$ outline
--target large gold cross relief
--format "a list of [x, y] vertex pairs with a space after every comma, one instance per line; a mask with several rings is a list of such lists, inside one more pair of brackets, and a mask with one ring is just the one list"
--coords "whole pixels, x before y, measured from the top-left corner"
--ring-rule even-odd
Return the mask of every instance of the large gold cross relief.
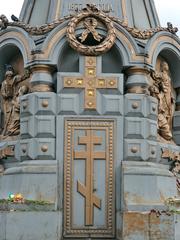
[[77, 184], [77, 190], [85, 199], [85, 226], [89, 226], [93, 225], [93, 218], [94, 206], [100, 209], [101, 209], [101, 200], [95, 195], [94, 182], [94, 178], [93, 174], [94, 170], [94, 160], [96, 159], [101, 160], [105, 160], [106, 158], [106, 152], [102, 151], [103, 152], [95, 152], [94, 149], [94, 145], [101, 145], [102, 143], [102, 137], [97, 137], [99, 136], [94, 135], [93, 130], [86, 130], [86, 136], [83, 136], [79, 137], [79, 139], [78, 143], [81, 145], [86, 145], [86, 151], [75, 151], [74, 154], [74, 159], [77, 160], [75, 159], [82, 160], [80, 159], [86, 160], [86, 175], [85, 173], [86, 178], [85, 181], [86, 185], [83, 184], [78, 181]]
[[97, 58], [95, 57], [87, 56], [85, 57], [84, 76], [80, 77], [64, 77], [64, 88], [70, 88], [83, 89], [85, 90], [84, 97], [84, 108], [86, 109], [90, 109], [95, 110], [97, 105], [96, 101], [97, 89], [117, 89], [117, 78], [111, 77], [101, 77], [97, 76]]

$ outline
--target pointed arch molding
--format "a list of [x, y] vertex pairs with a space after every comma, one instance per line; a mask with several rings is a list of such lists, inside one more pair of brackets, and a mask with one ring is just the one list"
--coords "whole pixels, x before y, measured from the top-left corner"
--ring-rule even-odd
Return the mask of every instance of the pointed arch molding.
[[3, 48], [9, 45], [11, 45], [15, 46], [19, 49], [22, 54], [24, 61], [25, 67], [32, 59], [32, 50], [35, 49], [35, 45], [33, 40], [24, 30], [15, 28], [7, 28], [0, 36], [0, 53]]
[[[140, 51], [138, 45], [128, 32], [123, 29], [119, 28], [120, 29], [116, 29], [116, 34], [117, 36], [115, 44], [121, 54], [123, 63], [124, 66], [129, 65], [134, 62], [143, 62], [144, 60], [142, 56], [140, 55]], [[66, 27], [63, 23], [63, 25], [56, 27], [49, 35], [45, 41], [42, 47], [42, 51], [45, 54], [41, 56], [45, 59], [48, 59], [51, 63], [52, 64], [57, 64], [59, 56], [64, 45], [67, 41], [66, 36]]]

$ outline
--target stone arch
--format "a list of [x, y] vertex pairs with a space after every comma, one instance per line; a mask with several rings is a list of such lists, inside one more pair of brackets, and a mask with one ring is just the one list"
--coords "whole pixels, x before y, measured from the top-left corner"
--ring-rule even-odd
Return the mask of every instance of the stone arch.
[[158, 56], [162, 56], [168, 63], [169, 64], [172, 77], [173, 81], [174, 88], [179, 88], [180, 86], [179, 75], [180, 77], [180, 41], [178, 37], [167, 32], [160, 32], [150, 39], [146, 46], [145, 53], [147, 57], [145, 59], [145, 63], [151, 67], [153, 69], [155, 69], [156, 64]]
[[[19, 54], [22, 56], [24, 64], [24, 67], [26, 67], [28, 63], [31, 59], [31, 52], [35, 47], [34, 41], [32, 40], [26, 32], [20, 29], [10, 28], [9, 28], [5, 30], [1, 36], [0, 44], [0, 80], [1, 82], [5, 71], [4, 66], [5, 64], [9, 63], [10, 59], [12, 59], [16, 54], [18, 55]], [[4, 57], [1, 58], [1, 55], [2, 56]]]
[[[58, 62], [57, 63], [57, 67], [58, 71], [69, 72], [79, 72], [79, 58], [80, 54], [69, 46], [67, 42], [65, 42], [62, 47], [61, 49], [61, 53], [59, 56]], [[114, 45], [110, 50], [101, 56], [102, 66], [102, 72], [105, 73], [121, 73], [123, 68], [123, 65], [121, 53], [118, 50], [117, 45]], [[64, 64], [68, 62], [69, 64]], [[103, 65], [107, 67], [104, 68]], [[110, 65], [110, 69], [109, 67]]]
[[[133, 63], [139, 61], [139, 62], [143, 61], [142, 55], [141, 57], [139, 48], [137, 44], [130, 34], [122, 27], [118, 26], [117, 29], [117, 36], [116, 40], [115, 45], [121, 55], [123, 66], [126, 66], [133, 65]], [[44, 57], [49, 60], [51, 64], [56, 65], [58, 62], [59, 57], [67, 41], [66, 38], [66, 26], [67, 25], [63, 24], [54, 29], [49, 35], [45, 41], [43, 45], [42, 50], [44, 53]], [[101, 34], [105, 35], [106, 33], [102, 28], [98, 28], [101, 33]], [[77, 34], [82, 30], [78, 29]]]
[[117, 32], [117, 38], [115, 44], [117, 47], [120, 53], [122, 58], [123, 66], [126, 67], [133, 66], [135, 62], [136, 63], [139, 62], [139, 64], [141, 64], [143, 63], [143, 59], [140, 53], [140, 50], [136, 42], [132, 36], [122, 27], [120, 26], [116, 26]]
[[51, 32], [48, 36], [43, 44], [42, 49], [43, 55], [43, 59], [48, 59], [49, 63], [53, 65], [57, 65], [59, 57], [60, 54], [63, 49], [64, 45], [66, 42], [66, 26], [65, 24], [61, 24], [51, 31]]
[[145, 62], [148, 66], [154, 70], [155, 70], [157, 64], [159, 59], [165, 60], [168, 63], [170, 71], [172, 83], [172, 90], [171, 90], [173, 95], [176, 100], [176, 106], [175, 104], [171, 106], [173, 110], [172, 128], [173, 138], [177, 145], [178, 143], [179, 145], [179, 134], [176, 128], [177, 122], [176, 124], [177, 119], [176, 116], [177, 112], [176, 111], [177, 105], [179, 105], [179, 95], [178, 97], [179, 91], [176, 90], [180, 87], [180, 83], [179, 79], [180, 73], [180, 41], [178, 37], [174, 35], [167, 32], [160, 32], [152, 37], [147, 44], [145, 51], [147, 57], [145, 58]]

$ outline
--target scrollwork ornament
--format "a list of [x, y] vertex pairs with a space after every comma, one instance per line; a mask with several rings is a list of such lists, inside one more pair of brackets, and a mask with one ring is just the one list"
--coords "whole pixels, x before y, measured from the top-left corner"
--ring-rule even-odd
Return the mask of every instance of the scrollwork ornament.
[[[114, 45], [116, 38], [116, 34], [115, 29], [113, 23], [109, 17], [104, 13], [103, 12], [98, 10], [94, 5], [87, 5], [87, 8], [83, 9], [80, 13], [73, 17], [70, 21], [67, 28], [67, 38], [71, 47], [80, 53], [84, 55], [91, 56], [96, 56], [102, 54], [106, 52]], [[105, 39], [97, 45], [92, 46], [86, 45], [79, 41], [78, 40], [75, 33], [76, 28], [78, 24], [79, 23], [84, 20], [89, 18], [98, 20], [101, 22], [106, 26], [107, 30], [107, 35]]]

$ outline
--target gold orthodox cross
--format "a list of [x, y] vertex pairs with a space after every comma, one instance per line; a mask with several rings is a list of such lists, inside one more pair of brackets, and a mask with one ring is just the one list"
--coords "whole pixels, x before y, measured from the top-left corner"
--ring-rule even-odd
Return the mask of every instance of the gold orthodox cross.
[[77, 190], [85, 199], [85, 225], [90, 226], [94, 225], [93, 224], [93, 220], [94, 206], [95, 206], [100, 209], [101, 209], [101, 201], [94, 193], [94, 173], [93, 175], [94, 169], [94, 160], [96, 159], [101, 160], [105, 160], [106, 158], [106, 153], [104, 152], [95, 152], [94, 149], [94, 145], [101, 145], [102, 143], [102, 137], [95, 136], [93, 130], [86, 130], [86, 136], [83, 136], [79, 137], [78, 142], [81, 145], [86, 145], [86, 150], [84, 151], [75, 151], [74, 154], [74, 159], [83, 160], [81, 159], [86, 160], [86, 169], [85, 182], [86, 186], [78, 181], [77, 184]]
[[64, 77], [64, 88], [72, 88], [85, 89], [84, 100], [84, 108], [87, 109], [91, 109], [95, 110], [96, 108], [96, 99], [97, 89], [117, 89], [117, 78], [111, 77], [101, 77], [97, 76], [97, 69], [96, 57], [92, 57], [86, 56], [85, 59], [85, 72], [84, 76], [80, 77]]

